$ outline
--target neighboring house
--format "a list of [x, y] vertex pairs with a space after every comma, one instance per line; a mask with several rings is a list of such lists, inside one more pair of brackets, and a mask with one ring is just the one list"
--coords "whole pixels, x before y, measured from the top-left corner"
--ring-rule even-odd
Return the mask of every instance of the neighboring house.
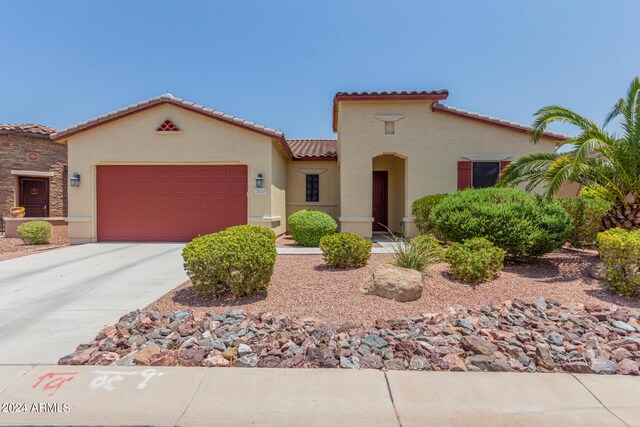
[[69, 235], [72, 243], [100, 241], [186, 241], [198, 235], [214, 232], [231, 225], [246, 223], [266, 226], [281, 234], [286, 232], [286, 217], [299, 209], [320, 209], [335, 217], [343, 231], [352, 231], [370, 238], [374, 231], [389, 229], [411, 235], [416, 233], [411, 214], [411, 202], [426, 194], [450, 192], [470, 186], [481, 187], [493, 185], [501, 169], [513, 158], [537, 151], [554, 152], [556, 143], [568, 137], [547, 131], [537, 146], [530, 144], [530, 127], [440, 104], [448, 95], [447, 90], [417, 92], [337, 93], [333, 105], [333, 127], [338, 140], [288, 139], [281, 132], [165, 94], [53, 133], [52, 140], [68, 144], [69, 174], [80, 175], [80, 186], [69, 188]]
[[26, 211], [25, 218], [31, 220], [35, 218], [46, 218], [51, 221], [63, 224], [67, 213], [67, 178], [66, 174], [67, 154], [67, 145], [50, 140], [50, 134], [56, 130], [37, 124], [0, 124], [0, 217], [2, 222], [0, 228], [7, 228], [7, 235], [11, 235], [14, 227], [8, 227], [8, 221], [13, 221], [15, 226], [25, 220], [15, 220], [7, 219], [11, 206], [23, 206]]

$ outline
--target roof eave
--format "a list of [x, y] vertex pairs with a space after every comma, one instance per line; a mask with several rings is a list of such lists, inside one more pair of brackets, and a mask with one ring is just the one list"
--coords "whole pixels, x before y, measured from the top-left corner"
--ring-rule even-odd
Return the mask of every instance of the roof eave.
[[[432, 111], [447, 114], [488, 124], [505, 128], [523, 133], [530, 134], [534, 131], [532, 128], [523, 126], [523, 127], [507, 123], [500, 122], [486, 118], [474, 116], [450, 109], [442, 108], [438, 108], [439, 104], [435, 104], [432, 108]], [[569, 139], [569, 136], [561, 136], [547, 132], [543, 132], [542, 137], [556, 141], [556, 145]]]

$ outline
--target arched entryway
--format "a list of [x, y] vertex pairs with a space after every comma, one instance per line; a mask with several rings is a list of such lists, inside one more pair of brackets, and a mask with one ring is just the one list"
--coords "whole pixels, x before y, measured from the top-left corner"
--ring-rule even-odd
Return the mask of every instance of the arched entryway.
[[374, 233], [379, 232], [386, 232], [390, 229], [393, 233], [400, 234], [404, 232], [403, 227], [406, 210], [406, 156], [396, 153], [384, 153], [372, 159], [372, 214], [373, 220], [372, 229]]

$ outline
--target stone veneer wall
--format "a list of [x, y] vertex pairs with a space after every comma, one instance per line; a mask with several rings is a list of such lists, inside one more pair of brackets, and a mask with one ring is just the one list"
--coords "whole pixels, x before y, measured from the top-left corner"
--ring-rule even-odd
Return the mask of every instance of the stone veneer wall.
[[[65, 144], [55, 142], [50, 140], [48, 136], [18, 133], [4, 132], [0, 134], [0, 221], [3, 216], [8, 216], [10, 207], [18, 202], [15, 192], [16, 184], [16, 177], [11, 174], [11, 170], [22, 170], [48, 172], [53, 172], [53, 176], [49, 178], [49, 187], [50, 197], [49, 216], [54, 217], [67, 217], [67, 148]], [[34, 161], [28, 157], [34, 153], [38, 156]]]

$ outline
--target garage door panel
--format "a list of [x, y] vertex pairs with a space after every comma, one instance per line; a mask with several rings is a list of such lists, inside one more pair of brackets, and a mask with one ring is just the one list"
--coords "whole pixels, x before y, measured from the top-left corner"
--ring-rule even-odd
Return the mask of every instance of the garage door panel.
[[245, 224], [247, 219], [247, 167], [239, 165], [227, 166], [99, 166], [97, 181], [98, 217], [98, 241], [187, 241], [198, 235], [213, 233], [232, 225]]

